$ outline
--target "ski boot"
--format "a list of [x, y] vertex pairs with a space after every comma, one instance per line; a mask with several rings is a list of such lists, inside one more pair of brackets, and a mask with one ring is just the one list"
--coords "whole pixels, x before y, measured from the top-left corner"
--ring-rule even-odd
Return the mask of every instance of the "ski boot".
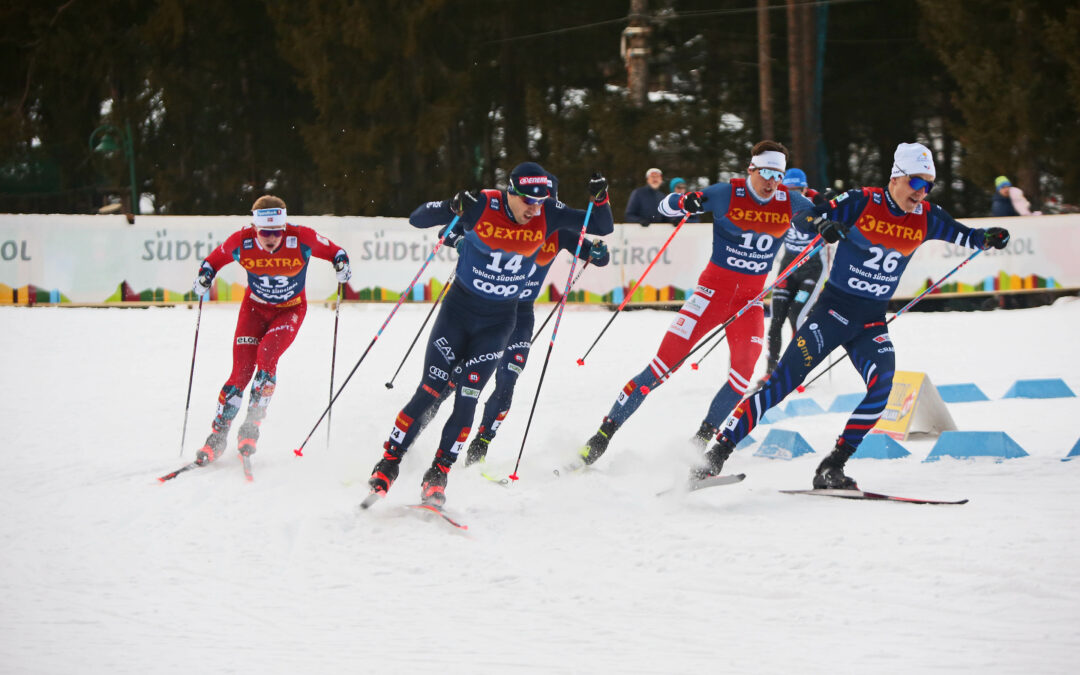
[[445, 489], [447, 482], [447, 475], [451, 467], [442, 461], [444, 455], [440, 449], [431, 466], [424, 474], [421, 489], [421, 500], [423, 504], [441, 509], [446, 502]]
[[859, 489], [855, 480], [843, 473], [844, 465], [856, 449], [852, 447], [840, 437], [834, 449], [817, 467], [813, 480], [813, 489], [830, 489], [855, 490]]
[[384, 496], [398, 476], [401, 458], [404, 453], [400, 447], [388, 441], [384, 443], [384, 455], [375, 466], [368, 483], [373, 493], [378, 493]]
[[238, 438], [238, 450], [241, 455], [245, 456], [249, 456], [255, 453], [256, 449], [256, 444], [260, 435], [259, 423], [250, 421], [246, 421], [239, 427]]
[[703, 421], [699, 429], [690, 440], [696, 446], [702, 451], [706, 449], [710, 441], [716, 438], [719, 432], [719, 427], [714, 426], [706, 421]]
[[581, 450], [580, 453], [585, 465], [591, 465], [603, 455], [607, 448], [611, 437], [618, 428], [617, 424], [611, 418], [605, 417], [603, 422], [598, 430], [589, 440]]
[[485, 429], [481, 429], [468, 447], [465, 462], [465, 466], [469, 466], [476, 463], [485, 461], [490, 442], [494, 437], [494, 433]]
[[208, 464], [221, 456], [225, 449], [227, 441], [226, 435], [226, 431], [214, 431], [208, 437], [203, 447], [196, 452], [195, 463], [201, 466]]
[[696, 481], [702, 480], [720, 475], [724, 464], [735, 448], [735, 444], [723, 436], [719, 436], [713, 447], [704, 454], [705, 464], [693, 467], [690, 473], [690, 481]]

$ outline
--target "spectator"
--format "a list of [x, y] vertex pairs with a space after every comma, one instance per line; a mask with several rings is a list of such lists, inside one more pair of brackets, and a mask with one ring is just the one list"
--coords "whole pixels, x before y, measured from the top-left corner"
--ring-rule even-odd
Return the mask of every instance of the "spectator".
[[1020, 188], [1013, 186], [1006, 176], [998, 176], [995, 180], [995, 191], [992, 202], [991, 213], [993, 217], [1025, 216], [1030, 215], [1043, 215], [1038, 211], [1034, 212], [1030, 211], [1030, 203]]
[[[675, 177], [669, 183], [669, 189], [671, 193], [684, 194], [688, 191], [688, 186], [685, 180], [680, 177]], [[685, 222], [694, 223], [702, 222], [700, 216], [696, 214], [689, 216]], [[674, 222], [678, 222], [676, 219]]]
[[663, 181], [663, 175], [661, 169], [653, 167], [646, 172], [646, 185], [635, 189], [630, 195], [624, 215], [624, 221], [628, 223], [637, 223], [645, 227], [656, 222], [673, 222], [673, 220], [660, 214], [658, 210], [659, 203], [667, 196], [661, 189]]

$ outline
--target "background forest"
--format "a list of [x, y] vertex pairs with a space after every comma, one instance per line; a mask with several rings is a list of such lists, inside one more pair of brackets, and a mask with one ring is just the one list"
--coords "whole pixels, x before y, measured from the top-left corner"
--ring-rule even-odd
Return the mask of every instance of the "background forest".
[[257, 195], [269, 190], [285, 198], [294, 214], [403, 216], [425, 200], [445, 198], [464, 187], [501, 185], [513, 164], [532, 158], [560, 177], [562, 199], [580, 205], [587, 175], [598, 168], [610, 178], [617, 217], [650, 165], [702, 185], [744, 172], [752, 142], [770, 136], [787, 144], [815, 187], [884, 184], [896, 143], [920, 139], [937, 151], [939, 186], [930, 197], [960, 217], [987, 215], [994, 176], [1005, 173], [1029, 195], [1035, 208], [1080, 202], [1080, 7], [1076, 0], [834, 0], [819, 2], [788, 0], [554, 0], [541, 5], [513, 0], [228, 0], [13, 0], [0, 8], [0, 212], [95, 213], [111, 195], [130, 195], [129, 182], [155, 214], [242, 214]]

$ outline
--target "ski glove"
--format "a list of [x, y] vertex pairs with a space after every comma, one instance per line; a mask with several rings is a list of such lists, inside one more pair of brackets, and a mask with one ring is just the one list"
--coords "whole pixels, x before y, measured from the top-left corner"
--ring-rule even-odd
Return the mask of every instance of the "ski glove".
[[610, 255], [606, 245], [601, 239], [594, 239], [591, 243], [590, 250], [588, 256], [588, 261], [595, 266], [600, 267], [607, 265], [610, 261]]
[[683, 194], [678, 201], [678, 207], [688, 214], [703, 212], [703, 203], [708, 200], [701, 191], [694, 191]]
[[347, 283], [351, 277], [351, 268], [347, 254], [343, 251], [339, 251], [333, 260], [333, 265], [336, 272], [336, 278], [339, 283]]
[[457, 216], [462, 216], [472, 207], [479, 202], [479, 196], [476, 191], [466, 190], [461, 190], [450, 199], [450, 208]]
[[192, 286], [193, 293], [199, 298], [209, 291], [216, 272], [208, 262], [204, 261], [201, 266]]
[[812, 225], [825, 241], [831, 244], [836, 242], [842, 239], [846, 239], [849, 228], [847, 224], [837, 221], [827, 219], [824, 215], [820, 215], [812, 221]]
[[440, 238], [444, 238], [444, 244], [449, 247], [454, 247], [460, 254], [464, 239], [464, 234], [462, 230], [456, 227], [450, 231], [445, 226], [440, 232]]
[[996, 227], [991, 227], [984, 230], [984, 237], [983, 250], [991, 248], [999, 249], [1004, 249], [1007, 245], [1010, 239], [1010, 234], [1007, 229]]
[[608, 182], [606, 178], [598, 172], [594, 172], [590, 178], [588, 185], [588, 191], [595, 204], [602, 205], [606, 203], [608, 199]]

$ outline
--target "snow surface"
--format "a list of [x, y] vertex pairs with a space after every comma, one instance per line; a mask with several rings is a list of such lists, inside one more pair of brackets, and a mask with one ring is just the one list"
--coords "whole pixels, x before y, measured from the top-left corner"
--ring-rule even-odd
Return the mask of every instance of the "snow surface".
[[[923, 462], [934, 440], [904, 441], [913, 456], [900, 460], [853, 460], [848, 468], [866, 489], [912, 496], [972, 499], [966, 506], [938, 507], [783, 495], [778, 489], [808, 487], [817, 456], [771, 461], [740, 449], [727, 466], [749, 474], [745, 483], [676, 497], [653, 496], [682, 477], [694, 455], [686, 443], [726, 372], [726, 349], [718, 349], [696, 372], [686, 368], [653, 395], [615, 438], [607, 455], [590, 471], [558, 480], [551, 470], [593, 433], [626, 380], [649, 361], [672, 315], [657, 310], [621, 314], [582, 369], [573, 364], [611, 316], [604, 310], [571, 307], [561, 326], [516, 485], [502, 488], [460, 465], [450, 475], [448, 508], [471, 527], [466, 535], [401, 507], [415, 501], [438, 435], [431, 428], [416, 442], [388, 499], [366, 513], [356, 509], [391, 423], [419, 378], [420, 354], [414, 354], [389, 392], [385, 386], [428, 309], [404, 306], [335, 404], [330, 448], [323, 425], [299, 459], [293, 455], [327, 402], [333, 311], [315, 304], [296, 342], [282, 361], [251, 484], [245, 483], [235, 454], [161, 486], [155, 478], [191, 460], [207, 431], [229, 364], [236, 306], [207, 306], [203, 313], [185, 453], [178, 455], [196, 312], [185, 308], [126, 309], [0, 308], [4, 468], [0, 478], [0, 671], [7, 673], [556, 673], [825, 672], [1072, 673], [1080, 656], [1080, 591], [1077, 504], [1080, 462], [1060, 462], [1080, 436], [1080, 398], [1041, 400], [1000, 399], [1016, 378], [1060, 377], [1080, 393], [1080, 302], [1067, 298], [1048, 308], [976, 313], [908, 313], [891, 326], [900, 369], [926, 371], [936, 384], [976, 382], [992, 400], [949, 405], [961, 430], [1004, 430], [1032, 455], [1024, 460]], [[540, 341], [519, 387], [516, 406], [490, 452], [488, 470], [505, 476], [513, 465], [548, 344]], [[347, 305], [342, 309], [336, 379], [340, 384], [389, 313], [389, 305]], [[845, 415], [829, 414], [783, 421], [822, 452], [831, 448]], [[842, 363], [806, 393], [826, 408], [836, 395], [860, 390], [854, 370]]]

